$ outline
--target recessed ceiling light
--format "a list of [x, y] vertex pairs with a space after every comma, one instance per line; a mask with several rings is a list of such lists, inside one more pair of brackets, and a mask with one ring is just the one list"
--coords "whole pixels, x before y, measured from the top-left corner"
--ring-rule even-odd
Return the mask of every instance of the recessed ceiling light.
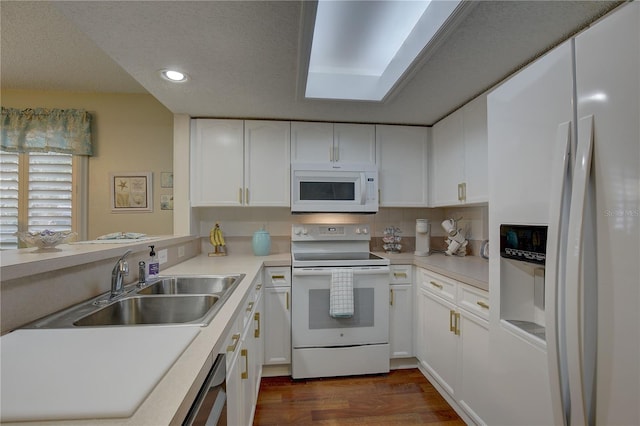
[[179, 71], [166, 69], [160, 72], [161, 76], [165, 79], [172, 82], [183, 82], [185, 81], [189, 78], [186, 74]]

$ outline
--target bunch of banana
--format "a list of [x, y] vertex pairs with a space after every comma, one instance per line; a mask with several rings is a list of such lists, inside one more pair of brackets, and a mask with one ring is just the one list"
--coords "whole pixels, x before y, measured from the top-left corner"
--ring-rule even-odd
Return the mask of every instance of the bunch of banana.
[[211, 244], [215, 247], [220, 246], [225, 246], [225, 241], [222, 232], [218, 223], [216, 223], [214, 228], [210, 231], [210, 240]]

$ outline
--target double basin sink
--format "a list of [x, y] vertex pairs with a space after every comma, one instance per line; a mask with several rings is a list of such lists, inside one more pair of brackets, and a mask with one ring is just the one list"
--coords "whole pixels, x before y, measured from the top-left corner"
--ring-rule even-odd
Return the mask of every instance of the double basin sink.
[[129, 287], [125, 294], [115, 299], [109, 299], [109, 294], [103, 295], [32, 323], [28, 328], [60, 328], [145, 325], [194, 325], [205, 326], [209, 324], [221, 307], [245, 276], [244, 274], [233, 274], [229, 275], [193, 276], [168, 276], [146, 285]]

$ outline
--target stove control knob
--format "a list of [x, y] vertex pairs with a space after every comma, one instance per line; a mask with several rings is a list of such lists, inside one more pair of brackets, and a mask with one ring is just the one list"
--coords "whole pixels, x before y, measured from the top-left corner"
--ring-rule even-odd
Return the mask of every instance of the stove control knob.
[[358, 226], [358, 228], [356, 228], [355, 233], [359, 235], [360, 233], [361, 235], [361, 230]]
[[368, 228], [364, 227], [362, 230], [362, 233], [366, 235], [367, 233], [368, 235], [369, 230], [368, 232]]
[[304, 235], [308, 235], [308, 230], [306, 228], [302, 228], [302, 234]]
[[294, 228], [294, 234], [296, 235], [300, 235], [301, 233], [301, 229], [299, 228]]

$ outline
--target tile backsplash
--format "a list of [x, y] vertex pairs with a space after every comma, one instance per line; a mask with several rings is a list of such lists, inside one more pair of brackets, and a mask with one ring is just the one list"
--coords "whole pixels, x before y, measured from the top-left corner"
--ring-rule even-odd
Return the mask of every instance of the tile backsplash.
[[402, 230], [403, 244], [403, 252], [413, 251], [415, 244], [415, 231], [416, 219], [428, 219], [431, 227], [431, 248], [438, 249], [445, 247], [444, 240], [446, 235], [440, 224], [443, 220], [451, 218], [458, 220], [458, 226], [470, 242], [470, 255], [477, 255], [479, 244], [488, 237], [488, 206], [474, 206], [472, 207], [438, 208], [381, 208], [377, 214], [369, 215], [345, 214], [315, 214], [291, 215], [289, 208], [243, 208], [233, 207], [211, 208], [195, 208], [196, 221], [199, 225], [199, 233], [206, 245], [210, 229], [218, 222], [225, 237], [234, 240], [240, 245], [250, 247], [250, 239], [254, 232], [264, 227], [271, 235], [273, 241], [278, 240], [277, 246], [272, 245], [272, 252], [286, 252], [288, 248], [287, 240], [291, 232], [291, 225], [297, 223], [359, 223], [368, 224], [372, 231], [372, 249], [376, 249], [386, 227], [394, 226]]

